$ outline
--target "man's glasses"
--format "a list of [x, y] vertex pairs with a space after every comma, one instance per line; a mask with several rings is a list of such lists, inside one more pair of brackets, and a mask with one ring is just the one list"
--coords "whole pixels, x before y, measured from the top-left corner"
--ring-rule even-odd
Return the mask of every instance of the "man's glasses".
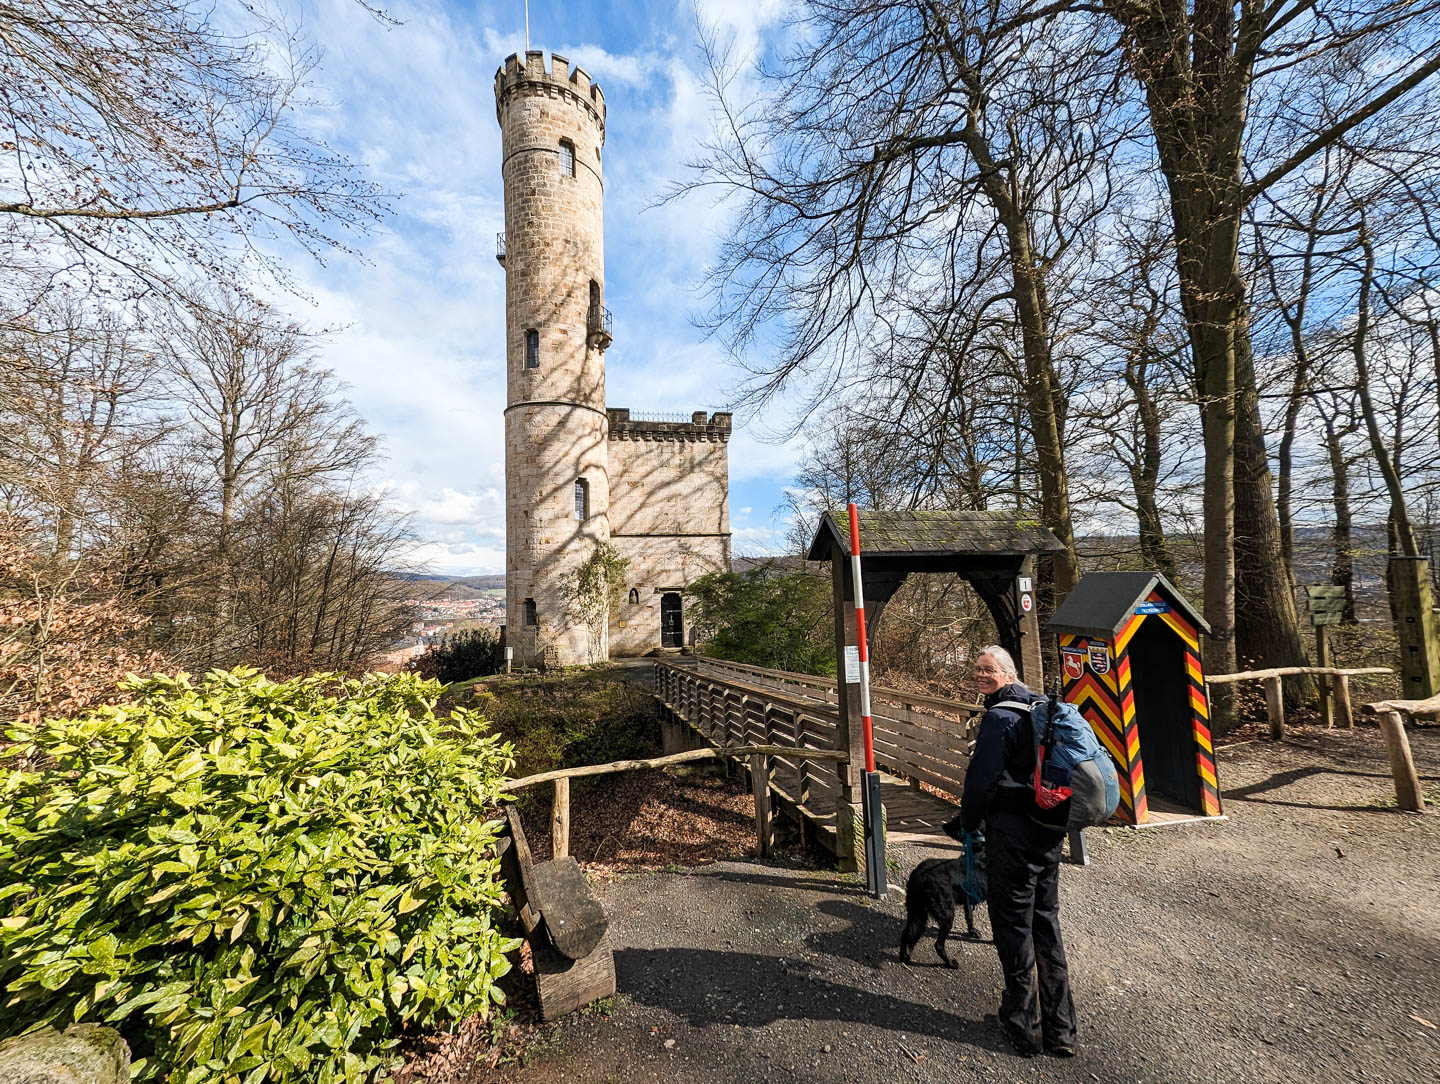
[[981, 676], [990, 675], [1000, 675], [1002, 672], [995, 668], [991, 667], [976, 667], [974, 673]]

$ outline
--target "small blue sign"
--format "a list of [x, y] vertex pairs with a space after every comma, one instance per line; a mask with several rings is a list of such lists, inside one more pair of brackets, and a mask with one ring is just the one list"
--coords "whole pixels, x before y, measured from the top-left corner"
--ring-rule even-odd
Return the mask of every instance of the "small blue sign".
[[1146, 601], [1137, 605], [1134, 612], [1140, 615], [1146, 615], [1161, 614], [1170, 612], [1171, 608], [1168, 603], [1155, 601]]

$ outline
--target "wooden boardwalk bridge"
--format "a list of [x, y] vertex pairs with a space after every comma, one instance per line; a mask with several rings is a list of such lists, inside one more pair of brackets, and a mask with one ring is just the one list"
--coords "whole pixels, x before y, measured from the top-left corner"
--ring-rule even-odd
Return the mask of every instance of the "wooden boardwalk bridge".
[[[656, 661], [656, 693], [669, 710], [712, 746], [775, 745], [854, 752], [860, 736], [851, 734], [837, 706], [835, 680], [706, 658]], [[888, 839], [899, 842], [943, 835], [940, 827], [954, 815], [982, 706], [873, 686], [871, 696], [876, 766], [882, 771], [882, 800], [886, 811]], [[857, 755], [847, 761], [835, 762], [774, 756], [763, 759], [771, 803], [843, 859], [840, 819], [855, 808], [854, 788], [861, 766]]]

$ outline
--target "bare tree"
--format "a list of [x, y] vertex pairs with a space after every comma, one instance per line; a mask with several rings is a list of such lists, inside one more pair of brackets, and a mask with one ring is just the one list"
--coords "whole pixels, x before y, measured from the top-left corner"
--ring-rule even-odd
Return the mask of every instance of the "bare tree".
[[[1423, 84], [1440, 68], [1434, 3], [1403, 3], [1378, 7], [1306, 2], [1181, 6], [1158, 0], [1107, 0], [1101, 7], [1119, 30], [1128, 63], [1144, 91], [1150, 126], [1169, 191], [1183, 304], [1192, 346], [1206, 454], [1205, 531], [1206, 563], [1205, 612], [1213, 631], [1206, 647], [1212, 671], [1235, 668], [1237, 508], [1244, 519], [1251, 630], [1260, 654], [1297, 658], [1303, 654], [1291, 594], [1266, 582], [1279, 562], [1279, 531], [1272, 501], [1250, 349], [1247, 286], [1238, 263], [1241, 222], [1249, 202], [1312, 160], [1350, 131]], [[1273, 538], [1274, 562], [1264, 568]]]
[[1113, 109], [1114, 72], [1084, 25], [1071, 24], [1073, 51], [1048, 50], [1041, 29], [986, 3], [872, 0], [857, 4], [814, 0], [802, 10], [803, 43], [776, 71], [763, 105], [746, 113], [728, 99], [724, 56], [711, 45], [713, 85], [727, 120], [692, 189], [712, 185], [740, 199], [739, 229], [722, 251], [713, 279], [719, 300], [712, 319], [738, 349], [778, 324], [783, 342], [775, 361], [755, 364], [748, 390], [756, 400], [808, 381], [811, 406], [875, 372], [874, 360], [891, 358], [916, 294], [931, 294], [927, 310], [938, 317], [963, 302], [933, 289], [936, 283], [975, 285], [999, 270], [989, 297], [961, 291], [977, 307], [949, 324], [956, 331], [992, 305], [1007, 310], [1020, 369], [1043, 518], [1067, 547], [1055, 563], [1055, 586], [1062, 597], [1078, 575], [1064, 457], [1064, 397], [1052, 352], [1059, 333], [1052, 278], [1110, 202], [1112, 150], [1126, 135], [1124, 112]]
[[384, 194], [323, 143], [293, 125], [293, 113], [320, 54], [291, 29], [264, 18], [255, 5], [235, 3], [218, 10], [178, 0], [135, 0], [119, 5], [96, 0], [0, 0], [0, 258], [0, 267], [11, 280], [22, 270], [32, 282], [81, 280], [107, 290], [145, 291], [202, 275], [224, 278], [240, 257], [283, 277], [284, 268], [263, 243], [274, 238], [292, 238], [317, 257], [346, 246], [342, 234], [365, 229], [385, 210]]

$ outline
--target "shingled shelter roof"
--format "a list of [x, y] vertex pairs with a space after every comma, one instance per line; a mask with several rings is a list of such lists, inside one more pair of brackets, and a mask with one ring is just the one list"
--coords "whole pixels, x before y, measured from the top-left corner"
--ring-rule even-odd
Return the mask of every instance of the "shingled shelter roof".
[[1157, 591], [1177, 611], [1202, 631], [1210, 633], [1210, 626], [1161, 573], [1147, 571], [1108, 571], [1085, 574], [1054, 613], [1047, 627], [1050, 634], [1069, 634], [1113, 640], [1135, 612], [1136, 607], [1147, 600], [1152, 591]]
[[[931, 510], [890, 511], [862, 510], [858, 512], [862, 558], [910, 555], [1023, 555], [1063, 552], [1063, 544], [1045, 527], [1035, 520], [1018, 518], [1007, 512]], [[811, 560], [828, 560], [836, 542], [843, 553], [850, 554], [848, 514], [844, 509], [825, 512], [807, 557]]]

